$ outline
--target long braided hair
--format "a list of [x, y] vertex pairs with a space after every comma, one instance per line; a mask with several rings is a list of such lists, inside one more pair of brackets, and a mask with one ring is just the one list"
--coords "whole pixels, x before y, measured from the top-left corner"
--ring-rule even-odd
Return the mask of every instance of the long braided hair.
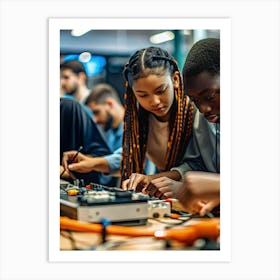
[[[147, 77], [151, 74], [162, 75], [168, 70], [171, 76], [177, 71], [180, 73], [177, 63], [173, 57], [166, 51], [160, 48], [153, 47], [139, 50], [134, 53], [130, 58], [124, 69], [124, 74], [126, 82], [126, 91], [124, 95], [125, 116], [124, 121], [123, 148], [122, 167], [121, 172], [122, 180], [127, 179], [133, 173], [143, 173], [147, 146], [149, 117], [150, 112], [146, 111], [137, 101], [132, 89], [133, 81], [139, 78]], [[175, 98], [171, 107], [171, 116], [169, 122], [169, 136], [165, 158], [165, 171], [179, 164], [183, 158], [187, 143], [192, 131], [192, 123], [194, 107], [190, 100], [184, 93], [181, 75], [179, 75], [179, 87], [174, 89]]]

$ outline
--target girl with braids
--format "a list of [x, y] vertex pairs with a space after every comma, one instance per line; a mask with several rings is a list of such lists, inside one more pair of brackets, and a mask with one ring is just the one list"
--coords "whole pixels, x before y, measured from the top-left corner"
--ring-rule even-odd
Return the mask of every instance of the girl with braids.
[[[154, 179], [163, 176], [176, 180], [181, 180], [181, 174], [176, 170], [172, 170], [173, 167], [177, 167], [182, 163], [188, 141], [192, 132], [192, 121], [194, 108], [188, 97], [184, 94], [181, 76], [177, 63], [171, 55], [166, 51], [160, 48], [154, 47], [138, 50], [132, 55], [124, 70], [125, 80], [126, 78], [125, 109], [122, 165], [121, 172], [123, 189], [145, 190], [153, 178]], [[149, 175], [143, 175], [146, 155], [155, 165], [160, 173]]]

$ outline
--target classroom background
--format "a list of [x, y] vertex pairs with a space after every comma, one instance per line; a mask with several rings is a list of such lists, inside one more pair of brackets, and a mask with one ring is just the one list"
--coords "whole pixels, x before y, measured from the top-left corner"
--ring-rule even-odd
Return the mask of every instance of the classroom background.
[[88, 78], [87, 83], [89, 90], [95, 85], [101, 83], [107, 83], [111, 85], [116, 89], [122, 102], [125, 90], [125, 82], [123, 78], [122, 73], [125, 64], [136, 50], [152, 46], [157, 46], [167, 50], [177, 61], [181, 71], [189, 50], [194, 43], [205, 38], [220, 38], [220, 30], [200, 30], [195, 30], [60, 30], [60, 58], [61, 62], [69, 60], [78, 60], [83, 63], [86, 69]]

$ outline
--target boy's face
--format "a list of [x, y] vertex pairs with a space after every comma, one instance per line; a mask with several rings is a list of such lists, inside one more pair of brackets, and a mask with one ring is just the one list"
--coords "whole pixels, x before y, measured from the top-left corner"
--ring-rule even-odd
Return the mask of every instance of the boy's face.
[[79, 87], [79, 76], [69, 69], [62, 69], [61, 71], [61, 75], [60, 79], [61, 83], [61, 87], [64, 92], [71, 95], [74, 95], [77, 91]]
[[110, 128], [111, 128], [112, 122], [113, 117], [112, 116], [109, 104], [106, 102], [103, 104], [99, 104], [93, 101], [94, 102], [90, 102], [87, 106], [90, 108], [94, 115], [94, 121], [98, 124], [106, 131]]
[[192, 77], [186, 77], [185, 82], [186, 83], [185, 87], [186, 93], [195, 104], [199, 110], [205, 117], [208, 121], [212, 123], [216, 123], [220, 122], [220, 79], [219, 75], [214, 76], [208, 72], [204, 71], [197, 75]]

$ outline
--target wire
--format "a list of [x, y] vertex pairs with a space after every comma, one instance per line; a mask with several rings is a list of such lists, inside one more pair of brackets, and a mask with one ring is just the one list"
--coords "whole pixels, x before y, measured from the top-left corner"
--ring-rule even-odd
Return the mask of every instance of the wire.
[[[75, 237], [74, 239], [72, 231], [68, 230], [63, 231], [65, 232], [61, 231], [60, 230], [60, 234], [64, 237], [69, 239], [71, 244], [71, 250], [79, 250], [76, 244]], [[65, 233], [67, 232], [68, 234]]]
[[[168, 228], [174, 227], [180, 225], [181, 225], [187, 222], [192, 219], [190, 216], [190, 218], [186, 220], [180, 219], [178, 219], [176, 218], [177, 221], [180, 221], [176, 223], [172, 222], [169, 222], [155, 218], [151, 218], [151, 219], [163, 224], [165, 224], [169, 226]], [[175, 220], [175, 218], [171, 218], [173, 219]]]
[[[100, 249], [96, 247], [100, 247], [103, 245], [107, 243], [112, 243], [112, 245], [110, 245], [110, 247], [119, 246], [122, 244], [116, 244], [118, 243], [122, 243], [126, 241], [116, 241], [112, 242], [108, 241], [107, 242], [103, 244], [93, 245], [86, 241], [80, 240], [79, 240], [73, 236], [73, 231], [69, 230], [61, 230], [59, 234], [65, 238], [69, 239], [69, 240], [71, 243], [71, 250], [93, 250]], [[80, 245], [81, 244], [84, 244], [86, 247], [79, 246], [78, 248], [77, 243], [78, 241]], [[113, 244], [113, 243], [117, 243], [114, 245]], [[69, 234], [66, 234], [67, 233]]]
[[66, 193], [68, 192], [61, 186], [60, 185], [60, 190], [64, 191]]

